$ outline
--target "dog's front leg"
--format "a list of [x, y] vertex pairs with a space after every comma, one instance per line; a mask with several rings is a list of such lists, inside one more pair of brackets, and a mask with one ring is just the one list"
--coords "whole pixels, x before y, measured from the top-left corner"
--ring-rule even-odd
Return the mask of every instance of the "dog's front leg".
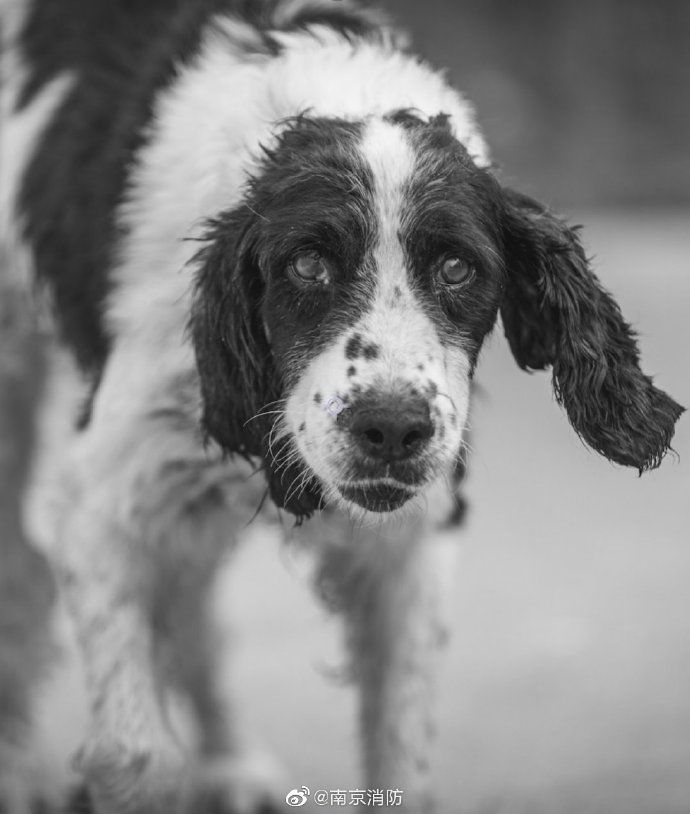
[[104, 517], [89, 507], [81, 509], [68, 528], [70, 549], [80, 549], [58, 569], [59, 579], [74, 621], [84, 662], [91, 712], [90, 727], [86, 743], [75, 759], [75, 767], [83, 773], [98, 812], [124, 814], [177, 812], [181, 804], [185, 763], [183, 755], [167, 728], [155, 679], [153, 639], [142, 586], [145, 569], [133, 554], [132, 543]]
[[51, 555], [58, 581], [74, 623], [84, 663], [91, 714], [87, 740], [75, 759], [75, 767], [83, 773], [98, 814], [173, 814], [183, 808], [188, 763], [167, 725], [160, 690], [157, 684], [151, 612], [152, 581], [155, 577], [155, 558], [146, 536], [157, 513], [147, 518], [145, 499], [151, 499], [141, 461], [148, 451], [133, 453], [114, 429], [108, 444], [90, 444], [88, 437], [82, 442], [87, 448], [87, 455], [77, 455], [73, 464], [73, 483], [63, 492], [65, 500], [56, 548]]
[[353, 673], [360, 692], [360, 723], [367, 788], [390, 806], [427, 814], [434, 809], [429, 785], [430, 757], [434, 732], [433, 704], [435, 676], [440, 648], [446, 636], [441, 609], [443, 575], [455, 544], [447, 533], [435, 532], [413, 525], [374, 533], [359, 532], [354, 539], [339, 546], [330, 547], [324, 557], [320, 585], [327, 599], [345, 612]]

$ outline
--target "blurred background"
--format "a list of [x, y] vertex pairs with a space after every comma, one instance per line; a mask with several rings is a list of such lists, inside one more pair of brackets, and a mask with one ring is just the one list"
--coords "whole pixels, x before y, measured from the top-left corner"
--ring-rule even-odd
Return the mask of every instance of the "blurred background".
[[527, 184], [536, 193], [560, 205], [654, 205], [687, 204], [690, 200], [690, 4], [682, 0], [535, 0], [512, 2], [508, 0], [389, 0], [383, 5], [412, 32], [416, 45], [430, 62], [447, 67], [455, 83], [475, 104], [496, 160], [510, 176]]
[[[439, 738], [435, 780], [443, 814], [689, 814], [690, 796], [690, 418], [681, 418], [674, 445], [679, 455], [643, 477], [609, 464], [581, 446], [552, 397], [548, 373], [527, 375], [515, 367], [498, 327], [483, 355], [478, 378], [483, 390], [474, 407], [474, 449], [467, 491], [472, 508], [467, 528], [457, 536], [460, 559], [451, 608], [453, 634], [440, 687]], [[681, 403], [690, 404], [690, 2], [684, 0], [388, 0], [388, 8], [412, 33], [417, 48], [434, 64], [448, 67], [452, 79], [476, 104], [479, 118], [506, 179], [585, 225], [585, 241], [599, 275], [639, 331], [645, 369]], [[230, 680], [242, 700], [237, 716], [252, 743], [276, 753], [286, 765], [286, 788], [355, 788], [359, 783], [353, 691], [328, 677], [342, 662], [338, 626], [310, 597], [307, 563], [266, 530], [255, 526], [220, 588], [221, 608], [234, 613], [234, 670]], [[46, 748], [63, 754], [78, 739], [81, 715], [66, 672], [43, 698]]]

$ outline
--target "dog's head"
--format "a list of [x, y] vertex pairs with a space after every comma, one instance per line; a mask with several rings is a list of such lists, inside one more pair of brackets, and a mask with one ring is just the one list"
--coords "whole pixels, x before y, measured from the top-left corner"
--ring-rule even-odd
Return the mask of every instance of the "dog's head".
[[266, 151], [240, 205], [219, 215], [210, 225], [201, 253], [191, 326], [203, 392], [205, 429], [224, 449], [263, 457], [275, 502], [298, 515], [309, 514], [324, 497], [372, 512], [394, 511], [452, 469], [459, 456], [468, 412], [470, 385], [480, 348], [499, 311], [515, 358], [522, 368], [552, 367], [556, 393], [580, 437], [609, 459], [644, 470], [658, 465], [668, 448], [681, 408], [640, 371], [634, 334], [590, 270], [576, 232], [535, 202], [500, 186], [490, 171], [476, 166], [442, 114], [426, 122], [405, 111], [359, 123], [333, 119], [300, 117], [286, 124], [274, 147]]

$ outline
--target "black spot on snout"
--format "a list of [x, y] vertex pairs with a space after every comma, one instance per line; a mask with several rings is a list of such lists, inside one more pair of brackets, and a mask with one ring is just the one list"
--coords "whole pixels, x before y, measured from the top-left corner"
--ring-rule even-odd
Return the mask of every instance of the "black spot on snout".
[[356, 333], [347, 341], [345, 348], [345, 355], [348, 360], [353, 360], [359, 357], [363, 349], [362, 336]]
[[374, 343], [370, 343], [363, 347], [363, 355], [366, 360], [373, 360], [379, 357], [380, 351], [380, 346]]
[[357, 370], [355, 366], [351, 365], [347, 370], [347, 376], [350, 377], [356, 375]]
[[322, 402], [322, 395], [318, 392], [314, 394], [314, 403], [319, 406]]

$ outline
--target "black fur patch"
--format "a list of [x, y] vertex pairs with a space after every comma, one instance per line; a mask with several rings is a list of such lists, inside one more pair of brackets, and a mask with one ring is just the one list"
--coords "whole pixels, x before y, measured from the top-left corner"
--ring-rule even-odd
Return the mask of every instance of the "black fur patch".
[[421, 125], [425, 125], [425, 120], [418, 110], [410, 108], [402, 108], [391, 112], [385, 116], [385, 120], [393, 124], [399, 125], [408, 130], [416, 130]]
[[177, 0], [148, 0], [144, 3], [33, 0], [20, 41], [30, 70], [20, 101], [20, 108], [30, 103], [47, 82], [64, 70], [74, 75], [74, 85], [47, 128], [26, 171], [19, 201], [25, 221], [25, 235], [34, 251], [38, 278], [51, 286], [62, 333], [85, 370], [98, 371], [106, 358], [109, 343], [102, 322], [102, 303], [109, 289], [109, 271], [116, 257], [118, 236], [114, 218], [116, 206], [120, 203], [135, 154], [145, 142], [145, 131], [156, 95], [174, 79], [180, 67], [198, 52], [201, 30], [209, 15], [223, 7], [221, 0], [200, 0], [194, 4]]
[[289, 22], [288, 29], [301, 28], [317, 25], [321, 25], [329, 27], [348, 39], [365, 38], [372, 38], [379, 39], [381, 35], [381, 24], [386, 21], [381, 13], [366, 9], [353, 2], [344, 3], [340, 0], [325, 6], [321, 3], [318, 8], [307, 9], [294, 16]]
[[382, 25], [388, 22], [382, 13], [366, 8], [366, 4], [351, 0], [334, 0], [330, 3], [314, 2], [311, 6], [307, 3], [298, 12], [287, 15], [282, 10], [287, 5], [285, 0], [229, 0], [225, 4], [229, 12], [245, 21], [265, 35], [265, 40], [276, 54], [280, 49], [278, 42], [270, 35], [270, 31], [292, 31], [308, 29], [313, 26], [326, 26], [348, 39], [380, 39], [382, 35]]
[[[340, 120], [297, 117], [282, 134], [275, 149], [266, 152], [262, 168], [249, 185], [244, 204], [217, 217], [209, 226], [206, 247], [197, 255], [198, 275], [191, 325], [204, 402], [203, 420], [206, 432], [226, 450], [261, 455], [267, 468], [273, 500], [298, 515], [309, 514], [321, 501], [316, 485], [285, 505], [300, 470], [284, 472], [279, 454], [289, 455], [289, 447], [269, 453], [269, 433], [272, 422], [262, 419], [246, 422], [268, 404], [282, 397], [306, 364], [323, 346], [354, 322], [367, 306], [357, 282], [372, 274], [367, 258], [375, 236], [372, 182], [368, 169], [362, 164], [356, 148], [362, 126]], [[296, 285], [289, 275], [290, 261], [298, 252], [313, 249], [330, 259], [336, 275], [328, 287], [314, 286], [309, 289]], [[272, 337], [269, 345], [264, 326]]]
[[355, 360], [362, 354], [363, 346], [362, 338], [360, 334], [353, 334], [348, 340], [345, 347], [345, 357], [349, 360]]
[[517, 193], [505, 191], [505, 243], [510, 272], [501, 311], [506, 334], [517, 363], [524, 369], [539, 369], [552, 365], [554, 390], [577, 433], [594, 449], [614, 462], [638, 468], [640, 472], [657, 467], [670, 446], [675, 424], [684, 409], [665, 393], [653, 386], [652, 379], [640, 371], [638, 351], [634, 332], [622, 316], [618, 306], [591, 271], [576, 232], [536, 202]]
[[362, 352], [364, 359], [369, 361], [377, 359], [379, 355], [381, 350], [379, 345], [375, 343], [369, 343], [363, 347]]
[[[495, 323], [503, 282], [503, 267], [500, 222], [501, 189], [491, 175], [474, 164], [464, 147], [452, 136], [447, 117], [442, 115], [425, 122], [409, 111], [398, 111], [389, 118], [404, 127], [416, 154], [414, 174], [406, 191], [402, 228], [402, 236], [415, 295], [422, 300], [430, 317], [436, 324], [441, 342], [457, 343], [462, 334], [462, 345], [474, 367], [483, 340]], [[466, 285], [452, 287], [443, 285], [436, 272], [441, 261], [449, 257], [458, 257], [467, 261], [476, 271]]]

